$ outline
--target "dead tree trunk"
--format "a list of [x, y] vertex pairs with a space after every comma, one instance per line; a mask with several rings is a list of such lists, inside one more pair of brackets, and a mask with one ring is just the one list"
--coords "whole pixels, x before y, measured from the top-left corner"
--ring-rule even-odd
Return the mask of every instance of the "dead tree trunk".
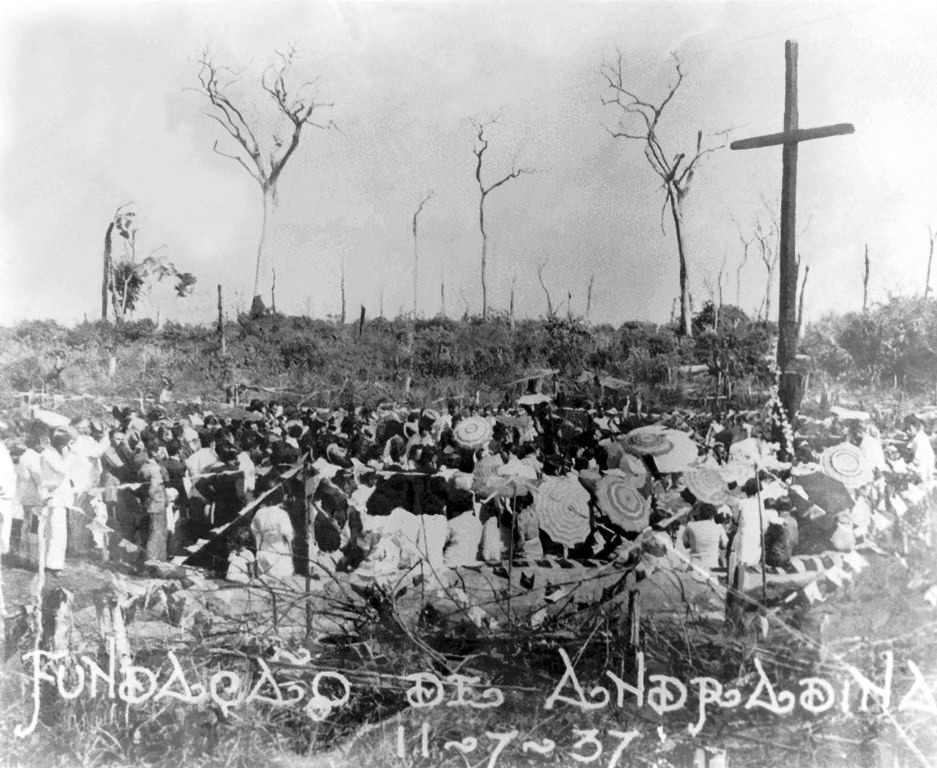
[[593, 273], [590, 277], [587, 287], [586, 307], [585, 312], [585, 318], [588, 323], [591, 314], [592, 300], [592, 295], [595, 276]]
[[341, 297], [340, 320], [340, 326], [344, 327], [346, 320], [346, 303], [345, 280], [344, 260], [341, 264], [340, 291]]
[[726, 265], [727, 256], [725, 254], [717, 278], [717, 292], [716, 315], [716, 328], [718, 331], [719, 325], [718, 318], [724, 304], [723, 285], [723, 278]]
[[441, 270], [440, 285], [440, 311], [442, 316], [445, 317], [446, 315], [446, 307], [445, 286], [445, 282], [444, 275]]
[[433, 191], [431, 189], [427, 194], [423, 195], [417, 208], [412, 217], [412, 226], [414, 257], [413, 288], [413, 315], [415, 320], [418, 312], [418, 268], [419, 264], [418, 257], [418, 217], [425, 205], [433, 195]]
[[741, 308], [741, 274], [743, 269], [747, 263], [749, 255], [749, 249], [755, 238], [746, 239], [739, 223], [733, 215], [732, 219], [736, 226], [738, 231], [739, 239], [743, 247], [742, 255], [736, 267], [736, 307]]
[[488, 185], [484, 184], [482, 177], [483, 157], [489, 145], [489, 141], [485, 134], [486, 128], [496, 123], [498, 119], [494, 119], [481, 123], [473, 120], [472, 124], [476, 131], [476, 141], [473, 151], [476, 157], [476, 164], [475, 175], [479, 190], [479, 227], [482, 240], [481, 264], [482, 316], [487, 317], [488, 306], [487, 297], [487, 265], [488, 239], [485, 224], [485, 204], [489, 194], [509, 181], [522, 175], [532, 173], [530, 169], [518, 168], [514, 162], [510, 172], [495, 182]]
[[223, 307], [222, 288], [222, 284], [217, 284], [217, 308], [218, 312], [217, 321], [217, 333], [219, 338], [222, 357], [226, 355], [226, 339]]
[[276, 315], [276, 302], [275, 298], [276, 284], [276, 273], [275, 269], [272, 269], [271, 299], [271, 312]]
[[[868, 245], [865, 245], [864, 264], [863, 289], [863, 302], [862, 309], [863, 313], [867, 313], [868, 301], [868, 287], [870, 271], [870, 262], [869, 258]], [[930, 264], [928, 264], [928, 283], [929, 281], [929, 276]], [[927, 294], [927, 285], [925, 288], [925, 299]]]
[[546, 297], [547, 313], [547, 318], [553, 318], [555, 315], [555, 311], [553, 305], [551, 296], [549, 291], [545, 284], [543, 277], [543, 270], [547, 262], [544, 262], [537, 265], [537, 274], [540, 284], [544, 291]]
[[362, 304], [360, 308], [360, 313], [358, 325], [358, 333], [359, 339], [362, 335], [365, 322], [365, 308]]
[[679, 190], [674, 189], [669, 192], [671, 210], [677, 246], [679, 265], [680, 311], [680, 326], [684, 336], [692, 337], [692, 313], [689, 294], [687, 265], [683, 229], [683, 218], [682, 207], [678, 201]]
[[513, 276], [511, 284], [509, 308], [509, 314], [510, 328], [512, 332], [515, 330], [515, 291], [517, 279], [516, 272]]
[[109, 224], [106, 231], [104, 243], [103, 266], [103, 271], [101, 293], [101, 319], [106, 321], [108, 313], [108, 303], [110, 290], [112, 270], [112, 238], [115, 222], [112, 220]]
[[272, 189], [262, 185], [262, 217], [257, 249], [253, 293], [254, 297], [259, 297], [259, 284], [262, 261], [264, 256], [268, 222], [269, 217], [275, 202], [275, 188]]

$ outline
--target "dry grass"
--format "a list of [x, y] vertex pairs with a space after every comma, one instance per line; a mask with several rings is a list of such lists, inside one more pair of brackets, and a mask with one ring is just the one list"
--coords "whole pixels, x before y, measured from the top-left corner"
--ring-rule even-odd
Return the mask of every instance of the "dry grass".
[[[350, 703], [318, 723], [301, 710], [253, 703], [226, 714], [212, 705], [190, 705], [166, 700], [134, 706], [103, 700], [49, 698], [36, 731], [24, 740], [13, 737], [14, 725], [28, 721], [28, 681], [14, 661], [8, 662], [0, 682], [2, 766], [81, 766], [132, 765], [158, 768], [280, 765], [420, 768], [486, 766], [495, 743], [484, 732], [519, 731], [498, 761], [499, 766], [570, 765], [578, 736], [573, 730], [597, 729], [606, 751], [595, 764], [607, 766], [616, 742], [608, 731], [636, 729], [642, 735], [627, 749], [618, 765], [689, 766], [698, 747], [726, 748], [732, 766], [918, 766], [937, 755], [937, 717], [912, 712], [891, 716], [879, 711], [845, 714], [838, 709], [815, 717], [798, 712], [782, 717], [753, 708], [711, 709], [705, 729], [694, 739], [685, 727], [697, 717], [693, 689], [686, 710], [661, 717], [632, 704], [585, 713], [565, 704], [548, 711], [542, 705], [565, 671], [558, 649], [566, 649], [585, 688], [609, 682], [605, 669], [632, 680], [634, 655], [625, 645], [628, 629], [619, 612], [595, 606], [540, 631], [508, 627], [495, 636], [427, 624], [396, 627], [363, 609], [360, 635], [306, 645], [312, 655], [311, 672], [282, 667], [283, 673], [307, 680], [319, 669], [342, 669], [354, 686]], [[847, 662], [871, 676], [880, 668], [880, 651], [891, 648], [896, 658], [894, 709], [910, 682], [905, 660], [914, 659], [931, 682], [937, 679], [937, 619], [922, 594], [937, 578], [937, 567], [930, 552], [920, 548], [903, 558], [883, 556], [823, 604], [796, 603], [775, 613], [767, 638], [760, 635], [758, 613], [750, 611], [740, 632], [727, 635], [722, 622], [688, 609], [682, 617], [645, 617], [640, 641], [647, 658], [647, 674], [667, 674], [686, 681], [706, 674], [750, 693], [754, 684], [752, 658], [757, 654], [777, 688], [798, 692], [797, 679], [814, 674], [837, 680]], [[471, 675], [505, 692], [504, 705], [484, 710], [443, 706], [422, 711], [407, 707], [403, 675], [420, 671]], [[247, 626], [234, 635], [174, 647], [188, 669], [201, 678], [241, 657], [264, 654], [271, 640], [267, 629], [252, 638]], [[154, 669], [166, 663], [165, 648], [151, 642], [135, 660]], [[521, 751], [522, 742], [545, 738], [556, 741], [555, 755], [547, 758]], [[447, 744], [472, 736], [479, 740], [474, 753], [463, 755]], [[421, 732], [424, 722], [431, 728], [424, 755]], [[403, 757], [398, 755], [398, 726], [403, 726]]]

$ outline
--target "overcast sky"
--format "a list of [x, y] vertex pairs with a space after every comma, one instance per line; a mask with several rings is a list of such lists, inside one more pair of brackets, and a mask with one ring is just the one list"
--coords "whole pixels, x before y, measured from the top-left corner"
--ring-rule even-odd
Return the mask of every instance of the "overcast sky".
[[[800, 126], [853, 122], [857, 133], [800, 145], [798, 249], [811, 267], [806, 304], [810, 317], [861, 307], [863, 249], [870, 248], [872, 300], [922, 289], [927, 264], [929, 223], [937, 230], [937, 55], [935, 3], [703, 2], [142, 3], [29, 4], [3, 5], [0, 86], [2, 188], [0, 214], [0, 323], [47, 316], [68, 323], [98, 316], [103, 235], [117, 205], [132, 200], [140, 217], [139, 250], [157, 249], [199, 280], [193, 296], [177, 300], [168, 286], [155, 289], [136, 315], [207, 323], [213, 317], [216, 285], [222, 283], [232, 311], [248, 307], [261, 214], [259, 186], [234, 162], [211, 152], [213, 143], [234, 152], [219, 127], [204, 116], [205, 101], [196, 91], [199, 55], [206, 47], [215, 61], [241, 72], [234, 91], [263, 141], [272, 135], [273, 103], [257, 85], [276, 48], [297, 45], [296, 77], [319, 77], [319, 92], [341, 132], [308, 130], [282, 177], [261, 287], [269, 300], [270, 270], [276, 268], [278, 309], [321, 317], [339, 311], [339, 272], [344, 262], [349, 316], [362, 304], [373, 317], [382, 296], [386, 316], [412, 307], [413, 253], [411, 218], [423, 191], [436, 192], [420, 217], [419, 309], [428, 316], [440, 310], [440, 276], [444, 273], [448, 314], [480, 311], [478, 203], [470, 119], [500, 114], [486, 158], [486, 183], [505, 175], [513, 160], [543, 172], [506, 183], [488, 198], [490, 305], [506, 309], [512, 277], [517, 275], [518, 313], [538, 316], [546, 306], [535, 272], [540, 262], [556, 304], [571, 291], [573, 312], [584, 313], [587, 281], [595, 275], [592, 321], [667, 320], [678, 289], [675, 241], [669, 221], [662, 232], [660, 187], [638, 144], [609, 137], [617, 115], [602, 104], [601, 64], [621, 50], [628, 85], [647, 100], [658, 101], [673, 78], [672, 51], [682, 60], [687, 78], [662, 119], [662, 142], [670, 154], [692, 151], [696, 136], [733, 128], [732, 139], [779, 131], [783, 120], [784, 40], [800, 42]], [[725, 259], [724, 300], [734, 303], [742, 248], [733, 218], [746, 230], [765, 201], [776, 204], [780, 191], [781, 150], [716, 152], [699, 168], [685, 205], [691, 291], [699, 308]], [[764, 296], [765, 269], [753, 253], [741, 273], [741, 305], [754, 311]]]

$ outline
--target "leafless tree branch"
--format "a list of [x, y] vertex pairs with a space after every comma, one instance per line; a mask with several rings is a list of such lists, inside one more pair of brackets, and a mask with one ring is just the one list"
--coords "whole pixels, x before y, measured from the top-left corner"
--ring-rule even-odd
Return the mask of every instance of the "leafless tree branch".
[[604, 128], [612, 137], [637, 141], [643, 144], [643, 152], [648, 163], [660, 180], [665, 194], [661, 209], [661, 229], [665, 232], [664, 220], [668, 208], [672, 216], [680, 265], [681, 327], [688, 336], [692, 333], [686, 258], [682, 227], [682, 203], [689, 191], [695, 172], [703, 159], [725, 146], [727, 131], [717, 133], [720, 142], [704, 146], [702, 130], [697, 132], [695, 150], [692, 154], [667, 152], [658, 134], [658, 127], [663, 114], [672, 101], [683, 82], [685, 74], [677, 54], [672, 54], [675, 75], [658, 104], [640, 96], [625, 84], [625, 70], [622, 52], [618, 49], [615, 59], [602, 65], [599, 70], [610, 94], [602, 98], [602, 105], [616, 108], [618, 121], [614, 128]]
[[485, 224], [485, 203], [489, 194], [506, 183], [523, 175], [535, 173], [533, 169], [518, 166], [516, 156], [512, 161], [511, 170], [505, 175], [496, 181], [486, 185], [483, 179], [484, 156], [489, 147], [489, 139], [486, 133], [486, 129], [495, 124], [501, 119], [499, 114], [485, 121], [469, 119], [475, 132], [475, 139], [473, 150], [476, 159], [475, 168], [475, 176], [479, 191], [479, 228], [482, 239], [481, 268], [482, 298], [482, 315], [486, 317], [488, 308], [486, 272], [487, 262], [487, 232]]
[[220, 126], [237, 147], [236, 152], [221, 148], [217, 139], [213, 145], [213, 151], [220, 156], [236, 161], [260, 186], [263, 194], [263, 216], [258, 246], [254, 283], [254, 296], [259, 296], [260, 267], [263, 253], [269, 212], [277, 203], [278, 181], [287, 163], [299, 145], [304, 125], [327, 130], [335, 126], [332, 121], [324, 122], [314, 118], [324, 109], [332, 107], [333, 103], [318, 101], [316, 94], [318, 79], [308, 80], [295, 87], [290, 84], [289, 77], [296, 58], [296, 46], [291, 46], [284, 51], [275, 51], [275, 62], [264, 71], [260, 79], [260, 88], [271, 97], [281, 118], [285, 117], [290, 125], [290, 132], [285, 142], [274, 129], [270, 141], [272, 146], [263, 148], [254, 130], [230, 91], [241, 80], [238, 73], [213, 61], [208, 49], [203, 52], [199, 60], [198, 82], [200, 87], [194, 89], [207, 98], [210, 108], [203, 113]]
[[551, 318], [555, 317], [555, 310], [552, 301], [551, 295], [545, 283], [543, 276], [543, 271], [547, 263], [546, 260], [537, 264], [537, 274], [538, 280], [546, 296], [547, 310], [547, 317]]

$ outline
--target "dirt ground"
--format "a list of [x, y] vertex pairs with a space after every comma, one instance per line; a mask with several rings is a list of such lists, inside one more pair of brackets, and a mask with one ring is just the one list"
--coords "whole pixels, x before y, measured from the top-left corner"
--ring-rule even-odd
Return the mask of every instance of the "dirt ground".
[[[259, 761], [275, 765], [438, 766], [489, 765], [492, 746], [482, 735], [516, 728], [519, 740], [495, 762], [499, 766], [570, 765], [578, 734], [595, 727], [606, 744], [602, 765], [610, 765], [611, 733], [634, 729], [642, 734], [618, 765], [691, 766], [699, 749], [725, 750], [732, 766], [923, 766], [937, 757], [937, 716], [894, 712], [911, 681], [907, 660], [915, 661], [933, 689], [937, 676], [937, 609], [925, 598], [937, 579], [937, 563], [931, 552], [919, 550], [906, 556], [865, 553], [869, 566], [839, 586], [824, 584], [815, 603], [799, 597], [788, 603], [777, 602], [765, 636], [757, 610], [746, 610], [740, 629], [727, 631], [717, 605], [690, 600], [678, 611], [646, 611], [641, 615], [638, 646], [647, 655], [650, 672], [689, 677], [706, 673], [752, 685], [751, 658], [757, 654], [788, 689], [797, 691], [795, 677], [847, 663], [880, 681], [882, 650], [891, 650], [895, 659], [892, 712], [858, 713], [857, 689], [851, 714], [779, 717], [755, 709], [714, 710], [704, 731], [696, 737], [686, 735], [693, 709], [664, 719], [633, 708], [585, 711], [565, 705], [545, 712], [543, 702], [563, 673], [558, 649], [567, 651], [586, 690], [609, 669], [624, 672], [634, 655], [626, 641], [629, 626], [624, 603], [585, 605], [539, 627], [452, 625], [433, 612], [411, 611], [413, 621], [406, 620], [403, 605], [421, 599], [415, 587], [394, 606], [380, 605], [352, 590], [356, 607], [345, 605], [339, 588], [320, 584], [318, 599], [353, 618], [354, 632], [338, 632], [339, 622], [316, 624], [314, 633], [292, 648], [308, 652], [317, 668], [345, 669], [357, 692], [349, 704], [322, 722], [312, 722], [300, 712], [264, 707], [226, 717], [210, 707], [129, 708], [119, 717], [88, 705], [67, 706], [37, 732], [41, 737], [13, 742], [3, 765], [254, 765]], [[304, 637], [306, 611], [277, 599], [278, 626], [270, 617], [271, 593], [175, 573], [136, 575], [121, 565], [69, 558], [61, 575], [48, 579], [47, 589], [63, 586], [73, 595], [72, 614], [83, 643], [100, 641], [94, 596], [112, 592], [115, 583], [140, 596], [127, 629], [134, 649], [150, 655], [170, 649], [196, 654], [199, 664], [217, 665], [220, 653], [268, 652], [274, 637]], [[445, 672], [456, 668], [506, 692], [504, 705], [494, 710], [415, 709], [407, 705], [401, 676], [419, 671]], [[36, 574], [17, 561], [7, 561], [1, 574], [8, 613], [30, 602]], [[556, 754], [544, 761], [520, 750], [520, 738], [556, 740]], [[0, 739], [10, 738], [10, 724], [24, 721], [23, 702], [6, 699], [7, 722]], [[472, 736], [481, 744], [472, 759], [445, 745]], [[173, 614], [173, 600], [197, 594], [196, 609]], [[111, 736], [94, 739], [89, 735], [103, 729]], [[9, 657], [5, 677], [16, 667]], [[155, 596], [169, 597], [169, 608]]]

